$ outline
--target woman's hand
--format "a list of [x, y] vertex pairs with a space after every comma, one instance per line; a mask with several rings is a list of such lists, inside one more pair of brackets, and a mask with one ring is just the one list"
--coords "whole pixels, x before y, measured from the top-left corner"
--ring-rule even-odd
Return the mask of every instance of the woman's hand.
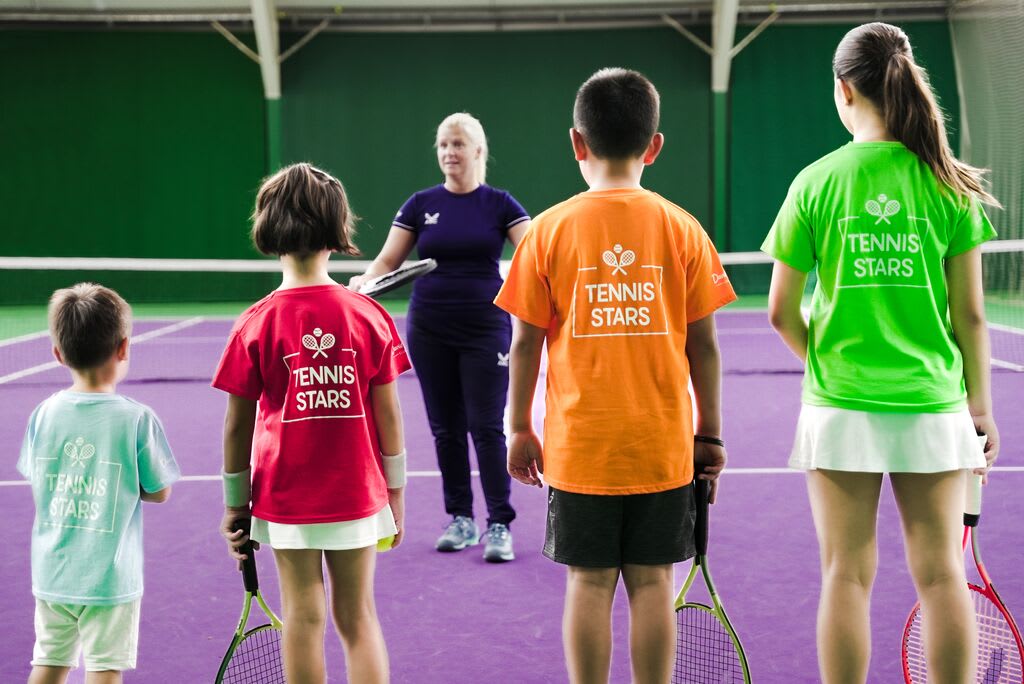
[[363, 274], [351, 277], [347, 285], [348, 289], [358, 293], [361, 289], [363, 285], [368, 279], [365, 274]]

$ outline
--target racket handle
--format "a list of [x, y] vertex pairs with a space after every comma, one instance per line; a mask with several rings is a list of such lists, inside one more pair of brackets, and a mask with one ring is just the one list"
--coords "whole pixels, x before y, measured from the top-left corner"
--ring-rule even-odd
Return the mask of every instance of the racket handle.
[[698, 556], [705, 556], [707, 552], [708, 542], [709, 484], [706, 480], [698, 479], [694, 477], [694, 491], [696, 507], [696, 512], [694, 534], [696, 552]]
[[[248, 557], [242, 561], [242, 568], [243, 580], [246, 591], [254, 594], [258, 592], [258, 577], [254, 554], [254, 549], [250, 538], [239, 550]], [[251, 524], [251, 519], [243, 518], [235, 521], [233, 525], [233, 531], [243, 531], [247, 536], [250, 532]]]
[[[982, 477], [966, 470], [965, 491], [964, 525], [967, 527], [975, 527], [979, 524], [981, 509], [982, 487]], [[984, 450], [987, 442], [987, 435], [980, 433], [977, 437], [981, 449]]]

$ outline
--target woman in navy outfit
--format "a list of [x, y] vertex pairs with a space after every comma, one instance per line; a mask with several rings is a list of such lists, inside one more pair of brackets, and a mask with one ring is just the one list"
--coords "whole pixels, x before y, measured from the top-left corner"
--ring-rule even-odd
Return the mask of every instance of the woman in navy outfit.
[[530, 217], [520, 203], [507, 192], [485, 184], [488, 148], [481, 122], [467, 113], [454, 113], [443, 120], [437, 130], [437, 158], [445, 182], [417, 192], [404, 203], [395, 218], [383, 248], [366, 273], [351, 280], [348, 286], [357, 289], [365, 280], [398, 268], [415, 247], [420, 258], [434, 258], [439, 266], [415, 282], [408, 311], [408, 348], [421, 386], [441, 472], [446, 512], [453, 518], [435, 545], [438, 551], [457, 551], [478, 543], [481, 534], [474, 520], [467, 433], [472, 436], [488, 512], [484, 559], [495, 563], [514, 559], [509, 525], [516, 515], [510, 501], [510, 478], [507, 472], [504, 415], [509, 380], [508, 355], [511, 339], [511, 318], [492, 303], [501, 285], [499, 263], [506, 239], [517, 245], [529, 226]]

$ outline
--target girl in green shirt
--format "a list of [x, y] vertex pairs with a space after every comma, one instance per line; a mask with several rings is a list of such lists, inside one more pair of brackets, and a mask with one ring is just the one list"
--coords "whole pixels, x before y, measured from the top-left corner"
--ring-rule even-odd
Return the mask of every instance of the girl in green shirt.
[[[996, 235], [979, 203], [997, 203], [981, 184], [981, 171], [955, 159], [948, 145], [941, 113], [923, 70], [914, 61], [907, 35], [895, 26], [873, 22], [851, 30], [840, 43], [833, 58], [836, 110], [854, 140], [799, 173], [762, 248], [775, 258], [769, 305], [772, 324], [795, 354], [806, 362], [802, 408], [790, 465], [807, 471], [808, 490], [820, 545], [823, 578], [818, 617], [819, 663], [823, 682], [866, 682], [870, 651], [869, 596], [877, 564], [875, 528], [881, 480], [888, 472], [902, 519], [908, 563], [921, 603], [930, 682], [974, 682], [975, 624], [959, 546], [966, 469], [983, 476], [998, 454], [999, 439], [991, 408], [989, 342], [983, 310], [980, 244]], [[818, 278], [808, 323], [799, 310], [808, 272], [816, 269]], [[974, 433], [988, 435], [983, 453]]]

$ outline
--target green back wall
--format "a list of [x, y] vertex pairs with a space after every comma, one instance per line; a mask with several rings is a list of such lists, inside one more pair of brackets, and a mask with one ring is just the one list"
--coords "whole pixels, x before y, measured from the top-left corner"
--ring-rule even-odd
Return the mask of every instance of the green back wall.
[[[832, 55], [839, 41], [854, 25], [787, 25], [771, 27], [735, 58], [732, 70], [730, 164], [730, 233], [726, 248], [730, 251], [758, 250], [795, 175], [804, 167], [850, 140], [850, 136], [839, 120], [833, 98]], [[958, 150], [957, 124], [959, 109], [949, 28], [947, 22], [901, 23], [909, 35], [917, 60], [928, 70], [933, 86], [947, 114], [952, 148]]]
[[0, 33], [0, 143], [5, 176], [0, 186], [0, 254], [24, 256], [236, 257], [251, 255], [245, 233], [248, 214], [265, 164], [263, 101], [258, 68], [216, 33], [185, 33], [76, 31], [32, 32], [7, 31]]
[[375, 255], [399, 206], [412, 192], [442, 182], [433, 147], [436, 126], [449, 113], [466, 110], [481, 119], [490, 142], [489, 184], [508, 189], [533, 215], [585, 188], [570, 148], [568, 135], [575, 91], [584, 80], [600, 67], [621, 66], [641, 70], [653, 80], [662, 95], [662, 129], [668, 137], [663, 155], [645, 173], [644, 184], [684, 206], [703, 221], [709, 220], [709, 59], [671, 29], [619, 31], [403, 35], [323, 34], [284, 64], [283, 145], [285, 161], [309, 160], [323, 165], [344, 181], [356, 211], [363, 219], [358, 243], [369, 258]]
[[[5, 172], [0, 187], [0, 255], [256, 258], [247, 236], [253, 198], [266, 166], [265, 110], [258, 67], [215, 33], [128, 31], [6, 31], [0, 34], [0, 146]], [[284, 162], [309, 159], [341, 177], [361, 220], [358, 241], [368, 259], [378, 252], [397, 208], [412, 192], [442, 181], [432, 146], [437, 123], [448, 113], [465, 109], [482, 119], [491, 144], [488, 182], [509, 189], [533, 215], [585, 188], [567, 142], [573, 96], [580, 83], [598, 68], [615, 65], [639, 69], [652, 78], [662, 94], [662, 130], [668, 139], [662, 156], [645, 174], [644, 184], [687, 208], [708, 227], [711, 223], [710, 59], [671, 29], [477, 34], [322, 34], [283, 64], [282, 144]], [[848, 139], [832, 106], [831, 53], [849, 25], [785, 25], [771, 27], [737, 57], [732, 68], [728, 250], [739, 251], [758, 248], [795, 173]], [[905, 24], [950, 119], [955, 150], [958, 106], [948, 25], [943, 22]], [[141, 285], [131, 294], [137, 299], [217, 298], [230, 290], [206, 277], [170, 286]], [[36, 293], [41, 300], [71, 274], [50, 279], [0, 277], [0, 299], [8, 301]], [[285, 33], [282, 46], [298, 38]]]

